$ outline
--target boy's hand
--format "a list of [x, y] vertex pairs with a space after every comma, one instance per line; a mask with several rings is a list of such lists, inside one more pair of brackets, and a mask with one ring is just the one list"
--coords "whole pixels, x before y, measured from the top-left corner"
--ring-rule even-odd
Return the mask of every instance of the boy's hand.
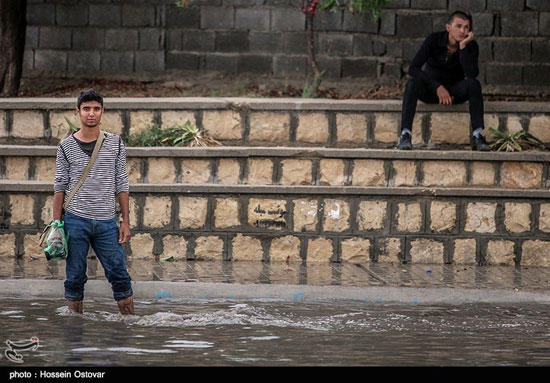
[[469, 32], [465, 38], [465, 39], [460, 42], [459, 45], [460, 45], [460, 49], [464, 49], [466, 45], [474, 39], [474, 35], [473, 32]]
[[130, 232], [129, 225], [128, 223], [123, 221], [120, 226], [119, 235], [119, 243], [124, 244], [122, 243], [126, 243], [130, 238]]

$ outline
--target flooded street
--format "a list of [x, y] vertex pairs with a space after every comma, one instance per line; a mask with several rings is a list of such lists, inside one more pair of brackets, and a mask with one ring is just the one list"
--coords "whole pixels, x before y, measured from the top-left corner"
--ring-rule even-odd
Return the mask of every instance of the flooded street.
[[12, 367], [16, 364], [6, 357], [6, 341], [23, 342], [37, 336], [39, 344], [38, 348], [20, 351], [23, 361], [19, 366], [232, 366], [351, 366], [541, 366], [550, 364], [550, 304], [496, 304], [482, 303], [455, 305], [386, 304], [373, 301], [335, 301], [303, 302], [272, 300], [242, 300], [136, 301], [136, 316], [122, 317], [116, 312], [116, 304], [111, 300], [86, 300], [84, 316], [72, 314], [66, 310], [64, 299], [4, 299], [0, 305], [1, 335], [2, 348], [0, 365]]

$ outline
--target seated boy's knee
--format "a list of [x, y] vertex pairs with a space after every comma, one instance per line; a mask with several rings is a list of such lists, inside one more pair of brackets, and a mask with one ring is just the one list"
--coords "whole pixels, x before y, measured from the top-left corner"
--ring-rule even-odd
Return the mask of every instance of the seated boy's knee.
[[481, 91], [481, 85], [479, 81], [475, 78], [468, 78], [465, 80], [469, 90], [477, 91]]

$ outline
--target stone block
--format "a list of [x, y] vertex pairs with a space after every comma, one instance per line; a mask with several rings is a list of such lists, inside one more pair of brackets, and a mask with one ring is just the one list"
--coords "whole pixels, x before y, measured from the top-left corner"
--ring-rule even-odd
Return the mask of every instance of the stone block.
[[44, 137], [44, 119], [43, 115], [40, 111], [20, 110], [13, 110], [13, 116], [11, 136], [14, 138], [29, 139], [39, 139]]
[[100, 50], [104, 49], [105, 43], [105, 30], [102, 28], [98, 28], [86, 27], [88, 28], [76, 29], [73, 31], [72, 42], [74, 49], [81, 51], [96, 50]]
[[323, 113], [301, 113], [298, 117], [299, 120], [296, 132], [296, 141], [308, 143], [327, 143], [329, 138], [329, 128], [327, 116]]
[[383, 160], [354, 160], [354, 165], [352, 175], [352, 186], [386, 186], [386, 180]]
[[262, 199], [252, 198], [249, 200], [248, 213], [248, 223], [251, 227], [270, 230], [280, 230], [287, 227], [287, 220], [286, 222], [287, 212], [286, 201], [284, 200]]
[[182, 196], [178, 197], [179, 205], [179, 211], [178, 215], [179, 221], [179, 227], [183, 229], [199, 229], [205, 226], [206, 222], [207, 212], [208, 198], [202, 197], [187, 197]]
[[305, 56], [294, 56], [278, 55], [274, 57], [273, 63], [273, 67], [274, 75], [279, 76], [284, 76], [303, 77], [303, 76], [307, 69], [307, 60]]
[[471, 163], [471, 185], [476, 186], [493, 186], [495, 183], [495, 168], [493, 163], [487, 162], [483, 162], [475, 161]]
[[186, 238], [181, 236], [175, 235], [167, 235], [162, 238], [163, 244], [163, 251], [160, 257], [163, 258], [172, 256], [176, 260], [185, 260], [187, 253], [187, 247], [188, 243]]
[[486, 84], [517, 85], [521, 85], [523, 80], [522, 73], [522, 65], [513, 64], [507, 65], [502, 64], [498, 63], [493, 64], [489, 62], [486, 66]]
[[240, 30], [245, 30], [266, 31], [270, 29], [270, 9], [266, 8], [235, 8], [235, 29]]
[[34, 64], [34, 69], [42, 70], [47, 71], [65, 71], [67, 68], [67, 52], [54, 49], [35, 49]]
[[270, 112], [254, 112], [250, 114], [249, 120], [250, 130], [249, 141], [258, 141], [269, 142], [278, 144], [282, 142], [289, 142], [290, 122], [290, 115], [286, 113]]
[[15, 225], [31, 225], [35, 224], [34, 217], [34, 197], [31, 195], [13, 194], [9, 196], [11, 216], [10, 224]]
[[541, 12], [540, 14], [539, 27], [539, 34], [542, 36], [550, 36], [550, 12]]
[[38, 181], [53, 181], [55, 177], [56, 169], [56, 159], [53, 157], [35, 157], [35, 175], [34, 179]]
[[219, 261], [223, 260], [224, 249], [224, 245], [223, 241], [220, 237], [216, 236], [202, 236], [197, 238], [195, 242], [194, 257], [195, 260], [212, 260]]
[[131, 253], [131, 259], [150, 259], [156, 257], [153, 253], [154, 244], [154, 240], [150, 233], [137, 233], [132, 236], [129, 242]]
[[13, 233], [7, 233], [5, 234], [0, 234], [0, 257], [15, 257], [15, 248], [16, 250], [15, 241], [15, 234]]
[[250, 185], [271, 185], [273, 177], [273, 163], [270, 159], [266, 159], [250, 158], [248, 161], [248, 176], [247, 183]]
[[362, 144], [366, 143], [367, 131], [367, 120], [365, 114], [345, 114], [339, 113], [336, 115], [337, 143], [347, 143]]
[[71, 48], [71, 39], [72, 37], [71, 28], [56, 27], [42, 26], [39, 30], [39, 47], [42, 49], [50, 49], [54, 50], [69, 49]]
[[494, 57], [495, 61], [500, 62], [522, 62], [524, 61], [529, 62], [530, 58], [531, 48], [531, 42], [528, 40], [523, 41], [520, 39], [509, 39], [505, 40], [494, 40]]
[[[294, 223], [294, 231], [299, 232], [316, 231], [317, 227], [318, 219], [318, 209], [319, 209], [317, 200], [303, 199], [299, 199], [294, 201], [293, 221]], [[550, 213], [549, 215], [549, 222], [550, 220]], [[549, 223], [549, 229], [550, 227], [550, 221]]]
[[432, 33], [432, 17], [434, 16], [418, 13], [412, 14], [398, 14], [396, 18], [396, 35], [400, 37], [413, 38], [418, 37], [416, 38], [424, 37]]
[[129, 134], [131, 135], [142, 131], [152, 127], [155, 123], [154, 116], [154, 111], [133, 111], [129, 113], [130, 115], [130, 125]]
[[182, 48], [183, 51], [210, 52], [215, 51], [216, 36], [214, 31], [206, 31], [202, 30], [198, 31], [188, 30], [183, 31]]
[[160, 158], [153, 157], [147, 158], [148, 164], [147, 181], [151, 184], [170, 184], [175, 182], [176, 177], [176, 173], [173, 159], [169, 157], [165, 158], [159, 157]]
[[357, 221], [358, 229], [362, 231], [367, 230], [382, 230], [385, 224], [387, 215], [387, 202], [379, 200], [370, 200], [366, 201], [360, 201], [357, 216]]
[[521, 12], [501, 12], [500, 16], [501, 30], [501, 36], [536, 36], [538, 33], [538, 12], [528, 11]]
[[504, 222], [507, 230], [511, 233], [518, 233], [527, 232], [531, 230], [531, 219], [530, 217], [532, 209], [530, 203], [505, 203], [504, 206], [505, 207]]
[[422, 216], [422, 210], [420, 204], [415, 202], [411, 203], [398, 203], [397, 224], [397, 231], [402, 232], [419, 232], [422, 228], [423, 217]]
[[170, 223], [171, 217], [171, 211], [172, 205], [170, 196], [161, 197], [157, 197], [149, 196], [145, 198], [145, 203], [143, 209], [143, 222], [144, 226], [151, 228], [161, 228], [166, 227]]
[[135, 51], [135, 72], [146, 72], [144, 73], [153, 72], [161, 72], [165, 70], [165, 52], [162, 50], [151, 50], [147, 51]]
[[297, 12], [294, 7], [278, 7], [276, 8], [272, 8], [271, 13], [271, 30], [276, 31], [305, 31], [305, 15], [301, 12]]
[[56, 12], [55, 11], [55, 4], [47, 4], [33, 3], [27, 6], [26, 13], [26, 20], [29, 25], [54, 25]]
[[328, 232], [342, 232], [348, 230], [350, 227], [350, 210], [349, 203], [343, 200], [333, 199], [327, 199], [324, 201], [323, 212], [324, 217], [323, 222], [323, 231]]
[[488, 265], [506, 265], [511, 266], [515, 265], [514, 258], [515, 258], [514, 243], [513, 241], [503, 240], [489, 240], [487, 246], [487, 250], [485, 260]]
[[316, 13], [314, 18], [313, 25], [314, 30], [324, 31], [331, 30], [342, 30], [343, 12], [341, 11], [337, 11], [335, 12], [322, 12]]
[[509, 115], [506, 120], [506, 131], [509, 133], [515, 133], [523, 130], [523, 127], [521, 123], [521, 117], [517, 115]]
[[261, 243], [259, 239], [252, 236], [246, 236], [239, 233], [235, 237], [232, 241], [232, 260], [237, 261], [262, 261], [263, 255], [263, 251]]
[[235, 21], [234, 10], [232, 7], [223, 8], [215, 7], [202, 7], [200, 10], [200, 23], [201, 29], [212, 29], [216, 30], [223, 29], [233, 29]]
[[139, 35], [137, 29], [123, 28], [114, 28], [112, 29], [107, 29], [105, 32], [105, 47], [107, 50], [122, 51], [134, 51], [138, 49]]
[[431, 113], [430, 133], [430, 143], [437, 144], [458, 144], [462, 145], [470, 143], [470, 118], [468, 113]]
[[121, 14], [120, 5], [102, 4], [89, 4], [89, 21], [90, 25], [95, 26], [113, 27], [121, 25]]
[[539, 230], [546, 233], [550, 233], [550, 204], [548, 203], [543, 203], [540, 205], [539, 222]]
[[400, 115], [396, 113], [375, 113], [375, 117], [374, 140], [383, 143], [396, 143], [398, 139], [398, 133], [400, 121]]
[[271, 242], [269, 253], [270, 262], [302, 262], [302, 259], [300, 257], [300, 239], [297, 237], [289, 235], [281, 237], [274, 238]]
[[411, 241], [410, 255], [412, 263], [431, 264], [440, 264], [444, 263], [444, 243], [430, 239], [422, 238]]
[[185, 159], [181, 161], [181, 183], [190, 184], [188, 183], [197, 184], [204, 184], [209, 183], [210, 178], [211, 174], [210, 165], [210, 160], [205, 160]]
[[397, 160], [392, 162], [394, 174], [392, 178], [389, 182], [390, 186], [398, 187], [409, 186], [415, 186], [417, 183], [417, 179], [416, 174], [417, 164], [413, 161], [405, 161]]
[[358, 78], [362, 78], [377, 79], [378, 62], [374, 59], [370, 58], [364, 58], [342, 58], [341, 63], [341, 77]]
[[[202, 27], [201, 22], [201, 16], [206, 13], [207, 8], [203, 9], [199, 7], [170, 7], [166, 14], [166, 20], [165, 22], [167, 27], [171, 28], [175, 27], [179, 28], [192, 29], [198, 29]], [[215, 12], [221, 13], [217, 7]], [[223, 12], [224, 14], [227, 12]]]
[[281, 181], [281, 185], [312, 185], [312, 164], [311, 160], [289, 159], [285, 159], [281, 161], [282, 172]]
[[468, 232], [485, 233], [492, 233], [496, 231], [496, 227], [495, 216], [497, 204], [496, 203], [476, 202], [468, 203], [466, 209], [466, 220], [464, 230]]
[[161, 49], [164, 49], [164, 42], [165, 34], [164, 30], [156, 28], [144, 28], [139, 30], [139, 49], [144, 50], [149, 50], [153, 51]]
[[453, 259], [454, 263], [458, 265], [467, 265], [476, 264], [476, 240], [472, 238], [466, 239], [458, 239], [454, 240], [454, 244]]
[[268, 53], [272, 54], [281, 52], [283, 42], [281, 33], [261, 32], [250, 31], [249, 36], [250, 51], [254, 53]]
[[27, 180], [29, 176], [29, 157], [13, 157], [4, 157], [5, 169], [6, 178], [10, 180]]
[[394, 262], [398, 264], [402, 262], [402, 241], [398, 238], [381, 238], [377, 239], [376, 254], [378, 261], [381, 262], [393, 263]]
[[343, 27], [343, 31], [363, 32], [368, 33], [378, 33], [378, 20], [373, 20], [370, 14], [367, 12], [359, 14], [353, 14], [349, 12], [344, 12]]
[[132, 27], [147, 27], [155, 25], [155, 10], [154, 6], [150, 5], [130, 4], [122, 4], [122, 25]]
[[215, 48], [217, 52], [233, 53], [237, 54], [249, 51], [249, 47], [248, 32], [244, 31], [222, 31], [216, 32], [215, 39]]
[[136, 158], [128, 157], [127, 160], [126, 164], [127, 172], [128, 176], [129, 184], [132, 184], [141, 183], [142, 177], [142, 162], [141, 158]]
[[[228, 54], [207, 53], [205, 59], [200, 59], [205, 63], [199, 66], [204, 69], [213, 71], [217, 71], [225, 73], [238, 74], [238, 67], [240, 58], [238, 53]], [[228, 134], [233, 132], [227, 132], [225, 128], [224, 133]]]
[[329, 262], [333, 256], [333, 242], [329, 239], [322, 237], [317, 238], [308, 238], [306, 261], [308, 263], [316, 263]]
[[36, 258], [43, 257], [44, 254], [39, 245], [40, 232], [35, 234], [25, 234], [23, 238], [23, 252], [26, 257], [32, 257]]
[[100, 67], [102, 72], [109, 73], [114, 73], [118, 74], [121, 73], [134, 72], [134, 51], [103, 51], [99, 53], [101, 54], [100, 63]]
[[216, 205], [214, 223], [216, 228], [228, 228], [233, 227], [240, 226], [239, 210], [240, 206], [239, 200], [236, 198], [216, 198]]
[[161, 111], [161, 122], [162, 120], [161, 128], [167, 128], [177, 126], [183, 126], [188, 122], [193, 125], [197, 125], [196, 124], [195, 116], [193, 111], [177, 111], [171, 110], [173, 111]]
[[318, 163], [320, 163], [319, 170], [320, 177], [319, 178], [319, 184], [325, 186], [342, 186], [346, 184], [345, 165], [344, 161], [337, 159], [323, 159]]
[[215, 139], [222, 140], [241, 140], [243, 135], [242, 128], [241, 117], [238, 112], [227, 110], [229, 111], [205, 111], [203, 115], [203, 122], [202, 120], [203, 127], [207, 134]]
[[430, 227], [432, 231], [437, 232], [451, 231], [455, 229], [456, 223], [456, 204], [452, 202], [436, 201], [432, 201], [430, 207], [430, 216], [431, 222]]
[[100, 53], [97, 51], [68, 51], [68, 71], [73, 73], [86, 72], [95, 72], [99, 71], [100, 67]]
[[230, 185], [236, 185], [240, 183], [240, 164], [238, 160], [232, 159], [224, 158], [219, 160], [216, 181], [217, 184]]
[[51, 222], [53, 217], [53, 197], [54, 196], [50, 195], [45, 199], [44, 205], [42, 206], [41, 213], [41, 221], [43, 222], [38, 222], [40, 226], [44, 225], [44, 226]]
[[541, 187], [543, 166], [539, 163], [519, 162], [503, 162], [501, 165], [501, 185], [506, 188], [525, 189], [536, 189]]
[[521, 266], [527, 266], [550, 267], [550, 257], [548, 254], [549, 241], [535, 240], [527, 240], [523, 242], [522, 247]]
[[118, 111], [105, 111], [102, 117], [101, 122], [101, 129], [108, 132], [115, 134], [120, 135], [122, 134], [123, 126], [122, 114]]
[[349, 34], [331, 33], [319, 33], [318, 38], [317, 48], [317, 52], [321, 55], [335, 56], [340, 57], [344, 57], [351, 56], [352, 52], [353, 44], [353, 35]]
[[543, 115], [536, 115], [531, 117], [529, 123], [529, 133], [546, 143], [550, 143], [550, 115], [547, 114]]
[[454, 187], [458, 187], [466, 185], [466, 167], [464, 162], [460, 161], [425, 161], [423, 164], [423, 178], [422, 185], [427, 186]]
[[370, 240], [368, 239], [357, 237], [346, 239], [341, 241], [341, 251], [340, 260], [345, 262], [360, 263], [365, 263], [370, 262], [370, 246], [371, 248]]

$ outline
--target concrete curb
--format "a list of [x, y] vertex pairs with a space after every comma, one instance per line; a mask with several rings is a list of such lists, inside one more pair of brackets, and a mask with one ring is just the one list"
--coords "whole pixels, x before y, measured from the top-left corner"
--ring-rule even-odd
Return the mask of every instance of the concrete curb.
[[[544, 291], [522, 291], [499, 289], [439, 288], [328, 286], [249, 284], [144, 281], [133, 281], [134, 296], [138, 300], [164, 300], [177, 302], [192, 299], [228, 299], [243, 300], [268, 299], [288, 301], [308, 302], [332, 300], [342, 300], [398, 304], [442, 304], [495, 303], [527, 303], [550, 304], [550, 296]], [[18, 279], [16, 280], [0, 280], [1, 296], [13, 298], [63, 298], [63, 280], [40, 280]], [[105, 280], [91, 280], [86, 283], [85, 298], [113, 298], [110, 286]]]

